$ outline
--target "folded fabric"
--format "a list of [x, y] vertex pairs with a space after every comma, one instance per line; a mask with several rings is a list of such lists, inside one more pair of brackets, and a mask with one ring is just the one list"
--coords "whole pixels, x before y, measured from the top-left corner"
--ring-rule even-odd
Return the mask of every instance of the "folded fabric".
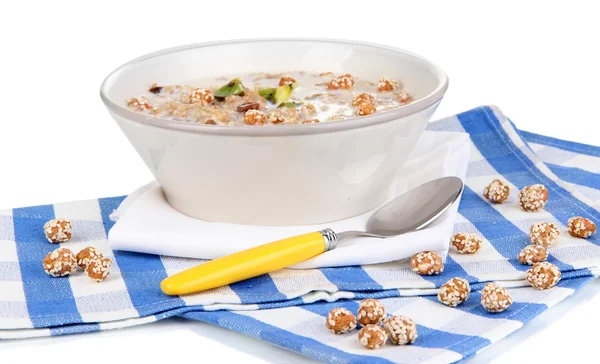
[[[108, 240], [112, 249], [170, 256], [206, 259], [212, 259], [276, 240], [330, 227], [337, 232], [352, 230], [364, 230], [367, 221], [376, 209], [365, 214], [344, 220], [320, 225], [308, 226], [266, 227], [207, 222], [190, 218], [169, 206], [159, 186], [154, 182], [142, 187], [127, 197], [111, 217], [116, 223], [109, 232]], [[363, 237], [345, 240], [335, 249], [291, 267], [301, 269], [383, 263], [407, 258], [423, 250], [435, 251], [446, 256], [457, 213], [458, 203], [432, 224], [423, 230], [386, 239], [367, 238]], [[426, 132], [420, 139], [415, 149], [404, 166], [398, 170], [399, 179], [395, 186], [395, 197], [412, 188], [439, 177], [457, 176], [464, 180], [470, 153], [470, 141], [467, 133]]]
[[[586, 239], [571, 238], [565, 231], [567, 220], [575, 214], [600, 222], [600, 211], [595, 207], [600, 195], [599, 179], [600, 149], [529, 134], [523, 136], [496, 108], [482, 107], [430, 124], [430, 130], [464, 132], [469, 134], [472, 142], [465, 191], [462, 197], [454, 230], [478, 233], [483, 237], [483, 248], [475, 255], [462, 255], [450, 249], [443, 275], [424, 278], [413, 273], [404, 261], [372, 265], [298, 270], [287, 269], [196, 295], [169, 298], [161, 293], [158, 283], [167, 276], [199, 262], [195, 260], [109, 250], [106, 234], [114, 224], [108, 217], [124, 199], [120, 197], [15, 209], [0, 213], [0, 338], [16, 338], [77, 333], [132, 326], [174, 316], [204, 321], [244, 333], [322, 361], [341, 363], [413, 363], [417, 362], [446, 363], [467, 358], [514, 331], [546, 309], [567, 297], [598, 274], [600, 255], [600, 233]], [[356, 341], [356, 333], [334, 336], [324, 328], [324, 318], [330, 308], [340, 306], [356, 311], [357, 301], [366, 297], [380, 298], [390, 314], [410, 315], [418, 324], [419, 338], [413, 345], [401, 347], [390, 345], [375, 351], [364, 350]], [[45, 254], [56, 247], [45, 240], [42, 229], [44, 223], [55, 215], [73, 219], [74, 234], [72, 241], [60, 245], [76, 251], [88, 245], [96, 246], [115, 262], [110, 276], [104, 283], [94, 284], [81, 272], [66, 278], [51, 278], [44, 273], [40, 263]], [[523, 279], [528, 268], [517, 261], [517, 254], [528, 242], [529, 225], [538, 221], [553, 221], [562, 229], [560, 239], [550, 250], [549, 260], [561, 269], [563, 278], [554, 288], [542, 291], [529, 287]], [[507, 311], [497, 314], [487, 313], [479, 303], [481, 286], [491, 279], [506, 287], [515, 302]], [[435, 295], [439, 286], [452, 277], [463, 277], [471, 283], [472, 293], [465, 303], [455, 308], [440, 304]], [[519, 188], [540, 182], [549, 189], [550, 198], [543, 212], [527, 213], [519, 209], [515, 199]], [[511, 186], [511, 198], [503, 205], [491, 205], [481, 195], [482, 188], [494, 178], [503, 178]]]

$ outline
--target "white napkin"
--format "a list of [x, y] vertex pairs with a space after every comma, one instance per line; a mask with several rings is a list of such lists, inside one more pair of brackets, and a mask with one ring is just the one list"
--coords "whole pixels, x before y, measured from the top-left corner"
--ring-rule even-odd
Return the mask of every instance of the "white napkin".
[[[307, 226], [271, 227], [241, 225], [207, 222], [191, 218], [178, 212], [167, 203], [160, 188], [155, 181], [130, 194], [110, 216], [116, 223], [110, 231], [108, 238], [113, 249], [163, 255], [193, 258], [212, 259], [276, 240], [329, 227], [337, 232], [364, 229], [367, 221], [376, 209], [362, 215], [331, 223]], [[335, 249], [291, 267], [301, 269], [383, 263], [403, 259], [423, 250], [435, 251], [446, 256], [459, 204], [455, 204], [435, 222], [423, 230], [385, 239], [359, 237], [342, 241]], [[446, 176], [456, 176], [464, 180], [470, 155], [470, 142], [468, 134], [448, 132], [425, 132], [406, 163], [400, 169], [395, 187], [395, 197], [410, 189], [433, 179]]]

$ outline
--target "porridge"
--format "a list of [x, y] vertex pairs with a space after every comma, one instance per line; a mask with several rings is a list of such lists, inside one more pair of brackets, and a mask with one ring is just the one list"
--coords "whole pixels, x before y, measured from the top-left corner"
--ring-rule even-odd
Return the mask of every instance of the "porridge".
[[185, 85], [151, 85], [145, 93], [127, 100], [127, 107], [136, 112], [165, 119], [193, 123], [213, 125], [245, 125], [310, 124], [365, 116], [397, 108], [407, 104], [411, 101], [411, 97], [396, 80], [382, 78], [376, 82], [356, 78], [349, 74], [335, 75], [331, 72], [315, 73], [297, 71], [277, 74], [256, 73], [230, 79], [225, 77], [193, 81]]

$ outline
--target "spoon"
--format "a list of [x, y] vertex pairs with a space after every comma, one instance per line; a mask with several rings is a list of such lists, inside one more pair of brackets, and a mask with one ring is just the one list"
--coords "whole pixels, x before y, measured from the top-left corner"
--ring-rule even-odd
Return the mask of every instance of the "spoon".
[[278, 270], [303, 261], [335, 248], [340, 241], [353, 237], [363, 236], [383, 239], [422, 229], [434, 221], [458, 199], [463, 189], [463, 183], [458, 177], [445, 177], [428, 182], [401, 195], [377, 210], [367, 222], [365, 231], [347, 231], [336, 234], [332, 229], [326, 229], [272, 242], [209, 261], [164, 279], [161, 283], [161, 290], [168, 295], [179, 295], [202, 291], [230, 284]]

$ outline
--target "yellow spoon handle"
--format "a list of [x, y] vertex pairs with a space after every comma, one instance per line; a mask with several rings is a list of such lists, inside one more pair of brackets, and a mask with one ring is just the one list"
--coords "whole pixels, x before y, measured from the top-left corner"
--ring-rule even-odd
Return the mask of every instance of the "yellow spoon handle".
[[329, 229], [318, 232], [313, 232], [269, 243], [216, 259], [186, 270], [167, 278], [161, 282], [161, 290], [168, 295], [179, 295], [202, 291], [230, 284], [277, 270], [309, 259], [335, 247], [337, 240], [335, 233]]

